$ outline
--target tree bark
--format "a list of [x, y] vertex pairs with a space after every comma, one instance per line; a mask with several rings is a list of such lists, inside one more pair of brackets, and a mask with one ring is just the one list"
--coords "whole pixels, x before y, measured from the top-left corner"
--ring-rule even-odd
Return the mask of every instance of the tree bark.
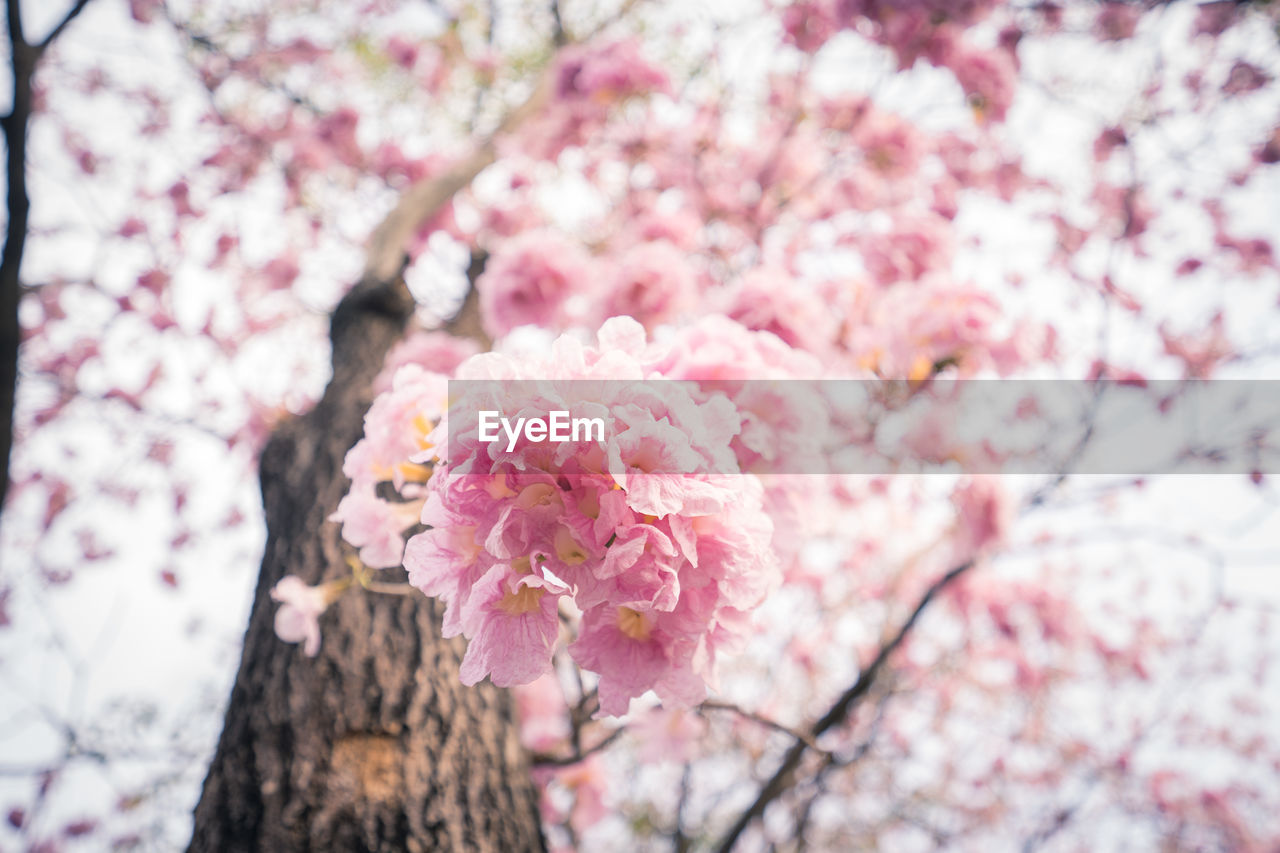
[[510, 695], [486, 683], [469, 689], [460, 683], [458, 670], [464, 647], [461, 638], [442, 640], [437, 603], [424, 597], [348, 592], [322, 616], [322, 647], [315, 659], [274, 637], [270, 589], [283, 575], [294, 574], [311, 583], [348, 575], [336, 524], [328, 521], [347, 485], [340, 468], [347, 449], [361, 436], [363, 415], [371, 401], [370, 386], [389, 347], [402, 333], [413, 303], [399, 280], [392, 287], [366, 282], [346, 297], [332, 316], [333, 378], [313, 411], [280, 427], [263, 450], [259, 474], [269, 534], [239, 668], [220, 739], [196, 812], [191, 851], [296, 851], [543, 850], [536, 799], [526, 753], [519, 745]]

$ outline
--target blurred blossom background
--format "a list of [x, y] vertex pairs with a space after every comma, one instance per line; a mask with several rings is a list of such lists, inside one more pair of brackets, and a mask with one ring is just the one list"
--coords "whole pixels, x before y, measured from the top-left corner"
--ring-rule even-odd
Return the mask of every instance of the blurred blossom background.
[[[0, 537], [0, 850], [184, 849], [240, 659], [266, 540], [257, 461], [270, 434], [312, 408], [332, 377], [329, 315], [364, 274], [388, 257], [415, 300], [409, 332], [359, 399], [366, 408], [406, 363], [448, 376], [481, 351], [554, 370], [557, 337], [609, 350], [600, 329], [609, 317], [633, 317], [645, 344], [678, 352], [660, 368], [774, 379], [1276, 379], [1280, 360], [1280, 16], [1274, 3], [886, 0], [763, 2], [363, 0], [10, 0], [4, 111], [31, 119], [24, 163], [31, 220], [21, 229], [9, 204], [4, 285], [20, 297], [21, 346], [8, 488]], [[592, 718], [596, 673], [581, 671], [560, 643], [549, 674], [515, 692], [550, 849], [1065, 849], [1274, 850], [1280, 843], [1280, 635], [1275, 624], [1280, 543], [1275, 469], [1264, 462], [1204, 476], [834, 476], [764, 483], [775, 588], [744, 616], [701, 702], [684, 708], [643, 691], [623, 714]], [[1224, 412], [1220, 448], [1250, 447], [1274, 461], [1275, 435], [1233, 432]], [[754, 813], [751, 804], [798, 743], [797, 772]], [[868, 688], [832, 726], [817, 721], [869, 671]], [[869, 669], [928, 593], [928, 604], [880, 669]], [[424, 186], [436, 194], [398, 231], [388, 226]], [[316, 566], [312, 583], [347, 571]]]

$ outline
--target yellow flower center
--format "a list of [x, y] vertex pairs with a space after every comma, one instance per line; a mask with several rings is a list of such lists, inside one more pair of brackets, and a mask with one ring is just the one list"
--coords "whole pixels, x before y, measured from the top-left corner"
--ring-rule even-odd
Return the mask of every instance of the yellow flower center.
[[634, 640], [645, 641], [649, 639], [651, 632], [651, 628], [646, 617], [643, 613], [627, 607], [620, 607], [618, 611], [617, 624], [622, 633]]
[[420, 482], [424, 483], [429, 480], [432, 474], [432, 469], [430, 466], [408, 462], [402, 462], [397, 466], [399, 471], [407, 482]]
[[516, 500], [516, 505], [521, 509], [530, 509], [536, 506], [548, 506], [559, 500], [558, 490], [553, 484], [539, 483], [525, 487], [520, 493]]
[[919, 353], [912, 363], [909, 370], [908, 379], [913, 383], [918, 383], [927, 378], [933, 373], [933, 368], [934, 362], [925, 353]]
[[515, 592], [507, 591], [497, 606], [510, 615], [520, 615], [538, 609], [541, 599], [545, 592], [542, 588], [528, 586], [522, 586]]
[[427, 440], [427, 436], [435, 427], [435, 423], [422, 414], [418, 414], [413, 421], [413, 426], [417, 432], [416, 441], [421, 450], [429, 449], [435, 445]]
[[600, 509], [599, 498], [595, 491], [588, 489], [585, 492], [579, 502], [579, 509], [582, 514], [590, 518], [595, 519], [599, 517]]
[[577, 565], [586, 560], [588, 555], [584, 548], [575, 540], [567, 528], [561, 526], [556, 533], [554, 543], [557, 555], [566, 565]]

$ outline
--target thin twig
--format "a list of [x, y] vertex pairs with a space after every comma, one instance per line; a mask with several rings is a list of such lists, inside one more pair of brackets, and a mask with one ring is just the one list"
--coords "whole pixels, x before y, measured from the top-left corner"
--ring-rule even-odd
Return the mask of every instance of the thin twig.
[[936, 596], [974, 565], [972, 559], [955, 566], [930, 586], [906, 620], [890, 640], [882, 646], [873, 661], [862, 670], [857, 679], [809, 730], [807, 740], [797, 740], [787, 752], [777, 770], [761, 789], [751, 806], [741, 813], [738, 819], [725, 835], [716, 849], [723, 853], [729, 853], [742, 833], [755, 819], [761, 816], [768, 805], [788, 790], [795, 783], [794, 774], [809, 748], [809, 743], [833, 727], [843, 722], [861, 698], [869, 692], [888, 660], [903, 642], [923, 612]]
[[673, 844], [675, 853], [687, 853], [691, 848], [691, 840], [685, 832], [685, 810], [689, 800], [691, 788], [692, 764], [686, 761], [682, 770], [680, 785], [680, 795], [676, 806], [675, 823], [673, 834]]
[[721, 710], [733, 712], [756, 723], [787, 735], [797, 741], [803, 742], [815, 751], [822, 751], [807, 733], [787, 726], [770, 718], [755, 712], [748, 711], [732, 703], [710, 700], [706, 700], [699, 706], [699, 710]]
[[44, 52], [61, 34], [66, 28], [83, 10], [91, 0], [77, 0], [51, 32], [36, 46], [37, 55]]
[[363, 585], [368, 591], [384, 594], [407, 596], [412, 595], [417, 591], [416, 588], [407, 583], [394, 583], [374, 581], [370, 580]]
[[575, 749], [574, 753], [568, 756], [555, 756], [543, 753], [537, 753], [533, 755], [532, 762], [535, 767], [555, 766], [560, 767], [576, 764], [593, 754], [606, 748], [619, 738], [625, 731], [625, 727], [619, 727], [597, 743], [584, 749]]

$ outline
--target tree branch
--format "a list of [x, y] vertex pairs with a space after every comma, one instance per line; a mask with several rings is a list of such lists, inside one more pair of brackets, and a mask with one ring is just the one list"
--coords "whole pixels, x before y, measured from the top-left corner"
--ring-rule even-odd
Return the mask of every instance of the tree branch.
[[37, 55], [24, 39], [19, 0], [7, 0], [6, 9], [12, 80], [11, 112], [0, 120], [6, 142], [7, 221], [3, 254], [0, 258], [0, 509], [1, 513], [9, 481], [9, 460], [12, 447], [20, 330], [18, 311], [21, 298], [20, 270], [28, 226], [29, 203], [25, 174], [27, 129], [32, 108], [32, 78]]
[[891, 656], [903, 642], [923, 612], [936, 596], [974, 565], [974, 560], [969, 560], [952, 568], [930, 586], [906, 620], [890, 640], [882, 646], [873, 661], [862, 670], [857, 679], [839, 698], [820, 719], [811, 726], [806, 739], [796, 741], [786, 753], [780, 766], [762, 788], [751, 806], [744, 811], [723, 838], [717, 848], [720, 853], [729, 853], [742, 833], [757, 818], [761, 816], [768, 805], [788, 790], [795, 782], [795, 772], [813, 741], [828, 730], [844, 721], [855, 706], [870, 690]]
[[9, 463], [14, 437], [14, 420], [20, 339], [19, 307], [22, 293], [20, 274], [28, 228], [30, 207], [26, 181], [26, 152], [28, 129], [33, 107], [33, 79], [40, 56], [81, 12], [90, 0], [78, 0], [49, 34], [36, 46], [28, 45], [24, 34], [19, 0], [5, 0], [12, 80], [11, 111], [0, 120], [6, 142], [7, 220], [3, 253], [0, 259], [0, 512], [1, 514], [9, 482]]
[[594, 745], [584, 748], [576, 748], [573, 754], [566, 756], [558, 756], [541, 753], [534, 754], [531, 759], [534, 767], [563, 767], [579, 763], [591, 755], [605, 749], [623, 735], [626, 731], [625, 727], [619, 727]]
[[475, 152], [442, 175], [416, 183], [404, 192], [396, 206], [375, 230], [370, 238], [365, 271], [365, 277], [383, 281], [393, 279], [404, 266], [406, 250], [417, 231], [434, 216], [459, 192], [496, 159], [496, 139], [516, 127], [543, 106], [551, 89], [551, 73], [545, 73], [528, 100], [510, 112], [493, 135], [479, 143]]
[[26, 45], [21, 17], [20, 0], [6, 0], [6, 14], [10, 45]]
[[36, 49], [38, 55], [46, 50], [61, 34], [66, 28], [83, 10], [91, 0], [77, 0], [62, 19], [55, 27], [39, 44]]
[[492, 341], [484, 330], [479, 303], [479, 294], [475, 283], [483, 272], [488, 259], [488, 253], [481, 249], [473, 249], [467, 271], [468, 289], [461, 307], [445, 325], [445, 330], [457, 337], [470, 339], [476, 341], [484, 352], [492, 348]]
[[698, 706], [698, 710], [721, 710], [735, 713], [744, 718], [783, 734], [787, 735], [796, 741], [803, 742], [810, 748], [816, 751], [822, 751], [812, 739], [808, 733], [792, 728], [759, 713], [748, 711], [732, 703], [713, 700], [706, 700]]
[[552, 15], [554, 28], [553, 31], [553, 43], [557, 48], [562, 47], [570, 41], [563, 21], [559, 0], [551, 0], [550, 9]]

